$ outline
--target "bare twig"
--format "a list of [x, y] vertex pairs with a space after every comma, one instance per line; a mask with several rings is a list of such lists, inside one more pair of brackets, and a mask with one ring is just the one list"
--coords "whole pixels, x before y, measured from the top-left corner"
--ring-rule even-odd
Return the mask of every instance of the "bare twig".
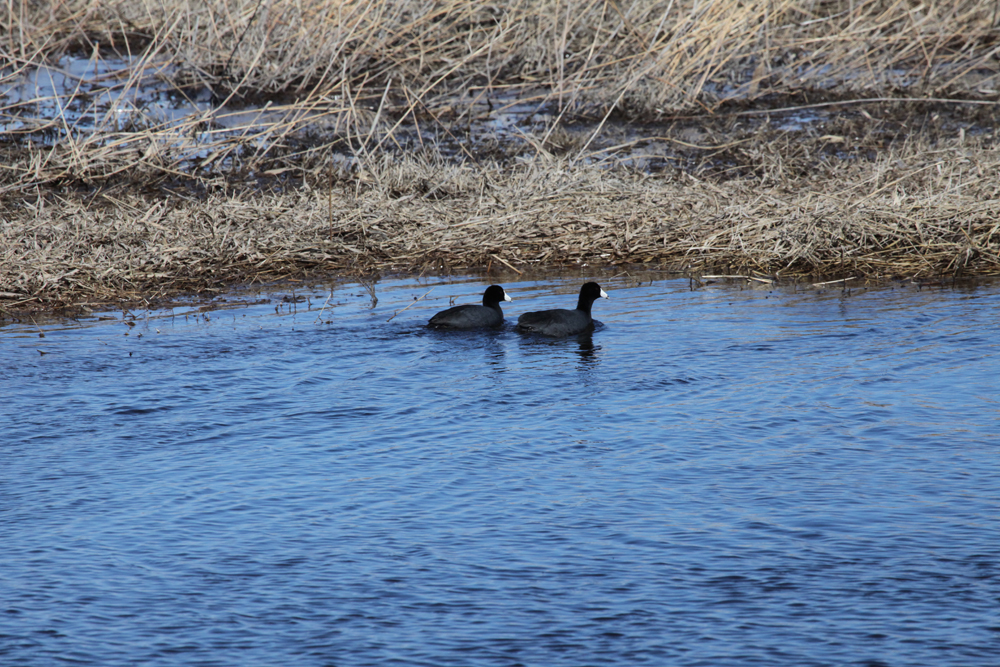
[[425, 293], [421, 297], [416, 298], [409, 304], [403, 308], [398, 310], [394, 312], [394, 314], [387, 319], [387, 322], [392, 320], [394, 318], [400, 313], [406, 310], [419, 301], [424, 299], [434, 288], [433, 287]]

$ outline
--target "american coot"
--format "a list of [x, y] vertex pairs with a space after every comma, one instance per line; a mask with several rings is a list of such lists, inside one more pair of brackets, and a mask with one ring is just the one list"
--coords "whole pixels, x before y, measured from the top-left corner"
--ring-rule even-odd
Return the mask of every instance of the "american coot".
[[558, 337], [579, 334], [593, 329], [593, 320], [591, 316], [591, 308], [594, 301], [598, 298], [610, 298], [597, 283], [591, 282], [582, 285], [576, 310], [557, 309], [524, 313], [519, 317], [517, 327], [520, 331], [537, 333], [545, 335]]
[[485, 290], [483, 297], [483, 305], [462, 305], [453, 307], [437, 313], [429, 321], [429, 326], [441, 329], [465, 329], [500, 326], [503, 322], [503, 313], [499, 305], [501, 301], [512, 301], [501, 286], [492, 285]]

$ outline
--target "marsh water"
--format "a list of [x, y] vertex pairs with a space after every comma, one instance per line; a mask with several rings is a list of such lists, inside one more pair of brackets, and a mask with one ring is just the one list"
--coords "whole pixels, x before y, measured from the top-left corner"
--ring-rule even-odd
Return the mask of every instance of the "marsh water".
[[[591, 336], [561, 340], [524, 337], [513, 330], [445, 334], [422, 326], [437, 309], [477, 301], [486, 283], [472, 279], [385, 279], [375, 286], [377, 305], [360, 285], [315, 286], [263, 296], [231, 296], [209, 311], [194, 305], [150, 312], [98, 313], [81, 320], [0, 325], [0, 600], [0, 663], [7, 665], [796, 665], [997, 665], [1000, 646], [1000, 286], [887, 286], [876, 289], [773, 288], [724, 282], [692, 289], [686, 280], [601, 277], [610, 298], [594, 305], [599, 325]], [[506, 282], [508, 324], [522, 311], [573, 306], [580, 278]]]

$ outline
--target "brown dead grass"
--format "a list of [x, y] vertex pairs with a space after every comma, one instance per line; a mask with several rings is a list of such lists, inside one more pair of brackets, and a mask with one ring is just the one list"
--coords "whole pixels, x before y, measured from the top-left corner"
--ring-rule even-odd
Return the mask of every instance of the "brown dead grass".
[[243, 190], [187, 200], [129, 192], [33, 200], [8, 210], [0, 230], [0, 286], [7, 309], [31, 303], [95, 302], [130, 296], [161, 297], [239, 282], [268, 281], [283, 277], [336, 272], [389, 271], [517, 270], [570, 265], [640, 264], [681, 269], [689, 273], [735, 271], [779, 278], [807, 274], [910, 278], [1000, 273], [1000, 181], [980, 176], [999, 172], [999, 152], [967, 140], [964, 146], [903, 145], [872, 162], [861, 162], [824, 174], [813, 170], [792, 175], [795, 166], [781, 160], [781, 151], [764, 143], [749, 149], [772, 176], [700, 180], [684, 171], [647, 175], [628, 170], [575, 165], [564, 159], [540, 158], [509, 169], [496, 164], [472, 166], [424, 159], [385, 160], [331, 188], [326, 181], [264, 196]]
[[[172, 126], [138, 120], [123, 128], [113, 109], [91, 109], [97, 130], [80, 130], [63, 118], [30, 118], [33, 99], [0, 110], [0, 119], [25, 121], [23, 134], [59, 136], [53, 144], [0, 140], [0, 308], [158, 296], [312, 272], [378, 270], [528, 269], [535, 266], [627, 263], [785, 275], [915, 276], [1000, 273], [997, 217], [1000, 170], [992, 127], [1000, 77], [997, 4], [968, 0], [919, 4], [897, 0], [724, 1], [522, 0], [502, 4], [444, 1], [225, 0], [59, 0], [49, 3], [0, 3], [0, 80], [9, 81], [68, 52], [98, 60], [129, 56], [130, 68], [108, 84], [124, 96], [153, 71], [183, 94], [208, 88], [219, 104]], [[780, 101], [803, 106], [862, 98], [978, 104], [975, 137], [935, 122], [902, 120], [890, 130], [871, 104], [845, 119], [797, 133], [776, 131], [771, 124], [736, 123]], [[554, 115], [539, 134], [526, 129], [519, 149], [487, 151], [463, 133], [486, 101], [530, 96]], [[624, 150], [606, 150], [613, 124], [658, 120], [658, 136], [624, 141], [669, 145], [672, 165], [645, 175], [631, 170]], [[267, 99], [275, 116], [235, 132], [219, 129], [219, 116], [249, 101]], [[406, 142], [403, 134], [416, 125], [448, 139], [450, 148]], [[583, 133], [568, 130], [574, 124], [589, 123]]]
[[[40, 63], [58, 67], [59, 57], [69, 52], [93, 60], [130, 58], [126, 70], [106, 83], [124, 99], [148, 76], [169, 80], [181, 96], [210, 89], [217, 106], [169, 127], [138, 117], [123, 130], [120, 111], [94, 108], [84, 115], [96, 118], [97, 131], [81, 131], [64, 117], [30, 118], [31, 99], [0, 110], [0, 120], [30, 117], [17, 132], [49, 132], [61, 138], [54, 150], [37, 147], [31, 161], [0, 170], [0, 192], [76, 179], [90, 184], [118, 176], [171, 178], [179, 173], [211, 176], [220, 166], [235, 161], [250, 171], [269, 147], [284, 148], [295, 135], [326, 124], [329, 134], [358, 148], [390, 147], [403, 119], [450, 124], [457, 132], [485, 99], [533, 97], [541, 105], [557, 110], [558, 122], [575, 118], [648, 120], [690, 111], [711, 114], [730, 103], [751, 104], [788, 95], [804, 100], [853, 98], [966, 99], [995, 102], [1000, 94], [998, 4], [977, 0], [917, 4], [902, 0], [767, 0], [743, 2], [688, 0], [516, 0], [510, 3], [398, 0], [138, 0], [110, 3], [105, 0], [58, 0], [46, 3], [0, 3], [0, 62], [9, 63], [1, 78], [8, 82]], [[218, 118], [247, 101], [273, 100], [276, 116], [241, 133], [220, 131]]]
[[626, 95], [633, 107], [649, 112], [711, 106], [726, 98], [752, 99], [760, 95], [794, 92], [807, 88], [884, 93], [906, 85], [915, 96], [933, 96], [996, 89], [997, 6], [980, 0], [920, 3], [897, 0], [769, 0], [740, 2], [684, 0], [516, 0], [507, 3], [399, 0], [139, 0], [111, 3], [101, 0], [58, 0], [47, 3], [1, 3], [0, 20], [7, 34], [3, 47], [15, 63], [35, 62], [71, 50], [116, 52], [153, 60], [163, 57], [179, 66], [171, 75], [178, 84], [195, 83], [232, 94], [287, 93], [299, 99], [311, 95], [331, 96], [365, 90], [378, 98], [387, 83], [402, 102], [404, 87], [433, 109], [458, 92], [529, 83], [551, 89], [550, 94], [566, 105], [589, 104], [607, 108]]

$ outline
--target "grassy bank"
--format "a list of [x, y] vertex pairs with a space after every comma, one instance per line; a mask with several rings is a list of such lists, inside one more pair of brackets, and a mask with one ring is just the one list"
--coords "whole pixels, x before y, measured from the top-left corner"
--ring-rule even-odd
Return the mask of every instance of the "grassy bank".
[[[924, 276], [1000, 273], [997, 213], [1000, 170], [995, 132], [1000, 45], [996, 2], [663, 2], [525, 0], [502, 5], [461, 1], [334, 2], [330, 0], [180, 2], [70, 0], [50, 3], [2, 3], [3, 82], [18, 81], [39, 66], [60, 69], [66, 55], [87, 59], [87, 71], [115, 70], [78, 86], [69, 97], [89, 125], [38, 111], [46, 100], [21, 98], [0, 108], [7, 131], [0, 139], [0, 307], [9, 309], [154, 296], [307, 273], [377, 270], [517, 270], [572, 264], [640, 263], [699, 272], [724, 270], [772, 275]], [[99, 106], [95, 91], [127, 98], [153, 77], [181, 97], [212, 99], [208, 107], [172, 123], [155, 122], [133, 103], [127, 124], [118, 105]], [[268, 105], [268, 118], [221, 129], [221, 116], [251, 105]], [[529, 100], [535, 120], [489, 125], [510, 104]]]
[[331, 186], [327, 180], [272, 193], [238, 190], [185, 199], [131, 192], [65, 195], [55, 204], [42, 199], [18, 209], [1, 230], [0, 280], [10, 300], [93, 301], [125, 295], [172, 295], [179, 291], [322, 272], [492, 270], [504, 272], [571, 264], [640, 264], [675, 267], [696, 274], [713, 271], [752, 272], [774, 276], [847, 274], [874, 277], [921, 277], [991, 273], [1000, 268], [1000, 180], [980, 176], [998, 172], [1000, 156], [972, 145], [890, 151], [876, 161], [837, 166], [828, 173], [797, 169], [794, 148], [765, 142], [749, 147], [765, 177], [702, 180], [682, 170], [652, 175], [627, 170], [573, 165], [557, 158], [537, 159], [514, 167], [460, 165], [416, 159], [388, 160]]

